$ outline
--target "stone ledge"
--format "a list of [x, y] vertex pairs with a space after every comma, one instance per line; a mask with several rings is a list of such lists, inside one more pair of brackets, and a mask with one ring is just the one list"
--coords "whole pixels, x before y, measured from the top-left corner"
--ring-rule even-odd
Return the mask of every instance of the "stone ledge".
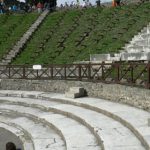
[[75, 81], [53, 80], [32, 80], [12, 79], [1, 79], [0, 85], [0, 89], [3, 90], [13, 90], [32, 91], [39, 91], [48, 92], [61, 93], [65, 93], [65, 91], [69, 91], [69, 88], [74, 86], [79, 87], [83, 87], [88, 95], [88, 96], [93, 97], [108, 99], [108, 100], [126, 104], [142, 109], [143, 109], [150, 112], [150, 90], [148, 89], [144, 89], [136, 87], [132, 87], [123, 85], [115, 84], [96, 83], [88, 82]]
[[85, 96], [85, 92], [84, 88], [80, 87], [71, 87], [68, 92], [65, 92], [65, 96], [69, 98], [75, 98], [84, 97]]

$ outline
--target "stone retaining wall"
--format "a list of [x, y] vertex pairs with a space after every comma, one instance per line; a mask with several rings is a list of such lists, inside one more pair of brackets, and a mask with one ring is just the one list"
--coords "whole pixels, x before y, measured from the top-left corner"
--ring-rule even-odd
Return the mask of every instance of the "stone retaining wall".
[[135, 87], [126, 86], [117, 84], [112, 84], [96, 83], [88, 82], [72, 81], [44, 80], [14, 80], [2, 79], [0, 83], [0, 89], [3, 90], [26, 90], [30, 91], [34, 90], [37, 91], [54, 92], [65, 93], [65, 91], [69, 90], [70, 87], [73, 87], [78, 86], [83, 87], [86, 89], [88, 96], [102, 98], [114, 101], [121, 103], [123, 103], [136, 107], [141, 108], [145, 110], [150, 111], [150, 90], [146, 89], [139, 88]]

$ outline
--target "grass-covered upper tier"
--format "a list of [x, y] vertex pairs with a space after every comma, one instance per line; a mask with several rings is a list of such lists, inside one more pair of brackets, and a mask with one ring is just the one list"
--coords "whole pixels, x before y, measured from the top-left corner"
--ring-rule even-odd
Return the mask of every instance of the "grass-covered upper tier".
[[[148, 2], [138, 4], [132, 4], [125, 6], [113, 8], [98, 8], [76, 9], [64, 10], [50, 13], [42, 24], [34, 34], [31, 39], [26, 45], [26, 46], [18, 56], [14, 60], [11, 64], [60, 64], [71, 63], [76, 61], [89, 60], [90, 54], [101, 53], [115, 53], [119, 51], [125, 44], [131, 40], [133, 36], [137, 34], [140, 30], [150, 22], [150, 17], [149, 13], [150, 9], [150, 3]], [[3, 26], [7, 29], [4, 30], [0, 29], [0, 37], [2, 34], [7, 37], [8, 30], [13, 31], [9, 36], [7, 41], [0, 43], [3, 47], [0, 46], [0, 53], [8, 50], [12, 45], [7, 43], [17, 40], [18, 34], [22, 32], [21, 24], [27, 25], [23, 23], [24, 19], [19, 19], [18, 16], [4, 16], [7, 18]], [[31, 18], [31, 14], [24, 16], [19, 16], [20, 18], [24, 18], [29, 22]], [[12, 24], [9, 23], [16, 19], [15, 23], [14, 28], [15, 29], [11, 28]]]

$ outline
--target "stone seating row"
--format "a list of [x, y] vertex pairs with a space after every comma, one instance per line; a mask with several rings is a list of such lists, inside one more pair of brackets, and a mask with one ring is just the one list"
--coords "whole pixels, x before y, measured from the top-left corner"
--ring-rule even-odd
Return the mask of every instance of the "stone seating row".
[[115, 61], [115, 62], [120, 61], [150, 61], [150, 52], [138, 52], [134, 53], [136, 52], [127, 53], [123, 52], [119, 54], [115, 53], [117, 54], [98, 54], [90, 55], [90, 62], [107, 62], [111, 63]]
[[[43, 122], [38, 119], [40, 118], [35, 117], [32, 112], [30, 111], [35, 112], [38, 114], [40, 113], [38, 109], [36, 112], [36, 109], [32, 110], [28, 108], [27, 110], [23, 107], [20, 106], [19, 109], [24, 109], [24, 111], [23, 112], [19, 111], [19, 110], [15, 112], [15, 109], [11, 109], [14, 107], [10, 105], [9, 104], [10, 108], [9, 109], [5, 109], [6, 107], [6, 105], [4, 106], [5, 108], [0, 110], [2, 110], [2, 115], [0, 116], [0, 120], [6, 123], [7, 124], [10, 122], [14, 124], [17, 128], [17, 126], [21, 126], [25, 131], [29, 133], [31, 139], [32, 139], [34, 150], [43, 150], [47, 148], [47, 150], [53, 149], [57, 149], [59, 150], [60, 148], [63, 150], [65, 149], [65, 144], [61, 137], [52, 127], [50, 123], [43, 120]], [[27, 111], [29, 111], [27, 115], [27, 113], [22, 113], [26, 110]], [[29, 149], [31, 149], [32, 148], [30, 145]], [[15, 107], [19, 108], [16, 106], [15, 106]], [[50, 112], [49, 115], [51, 115]], [[5, 115], [6, 113], [7, 115], [7, 116]], [[29, 150], [28, 149], [24, 149], [27, 150]], [[24, 141], [23, 144], [24, 146]]]
[[[24, 116], [26, 120], [27, 115], [28, 116], [35, 116], [35, 115], [32, 114], [36, 114], [36, 117], [39, 120], [45, 120], [43, 126], [45, 127], [49, 122], [49, 124], [53, 124], [58, 127], [61, 132], [62, 132], [66, 142], [66, 149], [79, 149], [88, 147], [89, 142], [91, 144], [90, 147], [95, 150], [99, 150], [99, 146], [97, 144], [96, 140], [89, 130], [83, 125], [87, 123], [83, 120], [77, 121], [75, 120], [77, 119], [71, 119], [69, 114], [65, 114], [65, 112], [63, 116], [63, 110], [60, 114], [59, 110], [52, 110], [47, 112], [46, 110], [41, 112], [43, 106], [38, 107], [38, 105], [36, 103], [34, 107], [24, 103], [20, 104], [23, 106], [18, 106], [17, 103], [14, 102], [13, 104], [9, 103], [9, 104], [4, 103], [3, 108], [1, 107], [2, 110], [9, 110], [12, 114], [16, 112], [18, 112], [18, 115]], [[45, 144], [49, 144], [48, 143], [43, 141], [42, 143], [38, 141], [39, 143], [39, 145], [36, 141], [33, 136], [32, 137], [34, 144], [36, 144], [35, 148], [36, 150], [40, 149], [41, 150], [43, 149], [44, 150]], [[31, 125], [30, 124], [28, 128], [26, 127], [27, 130], [29, 130], [30, 134], [33, 135], [36, 133], [36, 135], [37, 135], [40, 127], [30, 130], [28, 129]], [[56, 147], [54, 147], [55, 149], [64, 149], [62, 145], [58, 143], [60, 146], [57, 148], [57, 142], [58, 140], [56, 138]], [[38, 135], [39, 139], [40, 139], [42, 134], [42, 136], [44, 136], [41, 129], [40, 132], [41, 135]], [[48, 134], [52, 135], [51, 131], [50, 134], [46, 129], [47, 133]], [[77, 123], [81, 121], [84, 122], [81, 124]], [[50, 145], [48, 149], [52, 148]], [[24, 124], [24, 122], [22, 126], [26, 126]], [[72, 115], [73, 118], [76, 117]], [[17, 120], [16, 123], [19, 123]], [[48, 142], [50, 143], [50, 139]], [[52, 102], [51, 105], [53, 105]], [[27, 112], [29, 113], [24, 113]]]
[[[92, 133], [97, 132], [93, 135], [98, 135], [96, 139], [99, 137], [103, 140], [105, 149], [116, 149], [120, 150], [125, 147], [119, 146], [121, 138], [124, 146], [130, 150], [136, 149], [139, 150], [145, 149], [148, 150], [150, 145], [149, 140], [147, 134], [149, 130], [148, 123], [147, 119], [150, 117], [150, 114], [147, 112], [123, 105], [102, 100], [98, 99], [90, 98], [80, 98], [76, 99], [66, 98], [63, 94], [47, 93], [42, 92], [10, 91], [0, 91], [1, 101], [2, 105], [0, 109], [8, 109], [12, 111], [17, 111], [20, 113], [26, 112], [31, 113], [28, 111], [22, 111], [28, 108], [35, 110], [39, 109], [40, 111], [44, 111], [44, 113], [50, 112], [54, 112], [57, 114], [62, 114], [70, 118], [76, 120], [89, 129]], [[111, 142], [114, 138], [115, 135], [115, 143]], [[109, 124], [112, 124], [112, 128], [110, 128]], [[134, 117], [138, 114], [139, 117]], [[38, 115], [39, 117], [38, 113], [33, 113]], [[129, 116], [130, 113], [133, 116]], [[23, 110], [23, 107], [27, 107], [25, 108]], [[45, 117], [43, 116], [45, 120], [46, 118]], [[141, 146], [140, 141], [142, 144]]]
[[5, 149], [5, 147], [6, 143], [10, 141], [16, 144], [17, 148], [23, 149], [26, 150], [34, 150], [34, 147], [33, 142], [31, 138], [29, 133], [24, 129], [20, 126], [16, 124], [6, 121], [6, 116], [3, 116], [2, 111], [0, 117], [1, 117], [0, 126], [0, 135], [3, 136], [0, 143], [1, 149]]

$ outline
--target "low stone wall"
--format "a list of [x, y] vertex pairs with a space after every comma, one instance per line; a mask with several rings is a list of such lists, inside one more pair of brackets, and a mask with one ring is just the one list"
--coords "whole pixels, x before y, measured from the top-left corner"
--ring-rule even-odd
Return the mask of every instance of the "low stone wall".
[[0, 83], [0, 89], [3, 90], [24, 90], [33, 91], [33, 90], [37, 91], [54, 92], [65, 93], [65, 91], [68, 91], [70, 87], [80, 86], [85, 88], [87, 92], [87, 95], [91, 97], [95, 97], [102, 98], [110, 100], [121, 103], [123, 103], [136, 107], [149, 111], [150, 111], [150, 90], [146, 89], [139, 88], [135, 87], [126, 86], [117, 84], [109, 84], [99, 83], [85, 82], [75, 81], [49, 80], [14, 80], [2, 79]]

